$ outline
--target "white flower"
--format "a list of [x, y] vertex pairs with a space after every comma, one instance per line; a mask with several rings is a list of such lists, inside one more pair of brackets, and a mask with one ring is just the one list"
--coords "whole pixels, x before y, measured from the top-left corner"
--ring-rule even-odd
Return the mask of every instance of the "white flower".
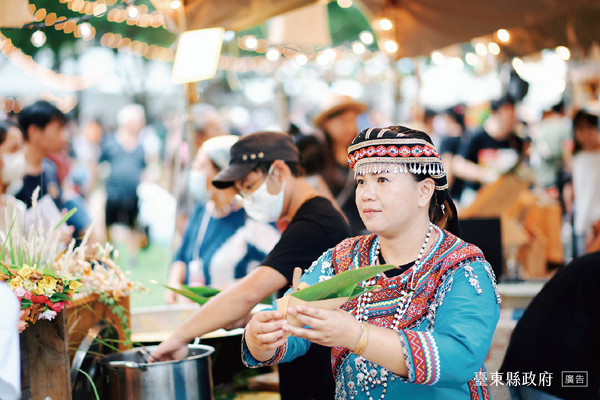
[[39, 320], [46, 319], [50, 321], [50, 320], [54, 319], [57, 314], [55, 311], [51, 310], [46, 310], [40, 314], [38, 318]]

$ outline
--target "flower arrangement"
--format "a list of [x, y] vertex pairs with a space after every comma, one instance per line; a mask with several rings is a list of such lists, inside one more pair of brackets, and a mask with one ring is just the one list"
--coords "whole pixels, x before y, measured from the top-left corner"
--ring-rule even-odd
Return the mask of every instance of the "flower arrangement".
[[[16, 207], [8, 206], [5, 210], [5, 221], [12, 221], [7, 233], [2, 232], [2, 246], [0, 250], [0, 280], [6, 282], [14, 291], [20, 301], [21, 309], [21, 323], [19, 328], [22, 332], [29, 324], [34, 324], [40, 319], [52, 320], [69, 302], [82, 286], [78, 279], [70, 275], [63, 275], [54, 268], [55, 261], [64, 247], [61, 243], [59, 229], [76, 210], [72, 210], [63, 216], [61, 220], [53, 227], [48, 225], [48, 221], [42, 218], [41, 209], [37, 204], [37, 188], [34, 194], [32, 208], [25, 213]], [[47, 198], [42, 201], [52, 201]]]
[[54, 264], [55, 271], [64, 276], [72, 276], [77, 278], [82, 284], [81, 290], [73, 295], [75, 300], [91, 295], [98, 294], [98, 300], [106, 305], [120, 320], [121, 328], [125, 335], [124, 344], [130, 345], [129, 311], [119, 304], [119, 300], [123, 297], [128, 296], [134, 291], [138, 291], [144, 289], [140, 283], [129, 280], [118, 264], [118, 252], [110, 242], [103, 245], [93, 244], [91, 253], [88, 245], [91, 227], [78, 247], [71, 242], [67, 250], [60, 255]]
[[4, 262], [0, 262], [0, 280], [7, 282], [9, 286], [16, 294], [21, 304], [21, 319], [24, 323], [22, 330], [29, 324], [33, 324], [37, 321], [43, 319], [52, 320], [69, 302], [77, 291], [83, 284], [74, 278], [65, 277], [61, 277], [51, 270], [47, 268], [41, 271], [35, 266], [31, 266], [24, 264], [19, 268], [13, 268]]
[[76, 277], [83, 285], [80, 291], [75, 295], [75, 299], [84, 297], [93, 294], [98, 294], [118, 300], [122, 297], [130, 295], [132, 291], [141, 290], [140, 283], [130, 281], [118, 265], [118, 252], [110, 242], [100, 246], [99, 242], [91, 246], [93, 250], [89, 256], [88, 240], [89, 236], [89, 230], [79, 246], [75, 247], [72, 241], [67, 250], [59, 256], [54, 265], [55, 270], [62, 275]]

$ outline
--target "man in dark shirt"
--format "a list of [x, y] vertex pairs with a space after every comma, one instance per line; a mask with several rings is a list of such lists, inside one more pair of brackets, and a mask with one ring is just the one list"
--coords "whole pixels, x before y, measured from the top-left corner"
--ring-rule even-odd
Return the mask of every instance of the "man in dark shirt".
[[[275, 292], [283, 293], [291, 285], [294, 267], [308, 268], [323, 252], [332, 247], [348, 236], [349, 230], [344, 218], [334, 207], [329, 200], [325, 199], [298, 174], [299, 153], [289, 136], [279, 133], [259, 132], [242, 137], [231, 149], [231, 161], [229, 167], [219, 173], [212, 183], [219, 188], [234, 186], [243, 198], [244, 208], [249, 216], [263, 222], [277, 222], [281, 226], [286, 226], [279, 241], [263, 262], [248, 275], [212, 299], [174, 331], [171, 336], [157, 348], [153, 356], [160, 360], [179, 359], [187, 355], [187, 345], [193, 338], [220, 328], [233, 326], [250, 312], [254, 306]], [[318, 400], [333, 399], [335, 390], [330, 360], [330, 350], [321, 346], [313, 345], [305, 356], [286, 365], [279, 366], [281, 400]]]
[[23, 185], [16, 197], [27, 204], [28, 209], [32, 204], [32, 196], [36, 188], [40, 187], [38, 199], [48, 194], [53, 200], [59, 210], [77, 208], [77, 212], [66, 221], [74, 230], [74, 236], [79, 239], [92, 221], [81, 197], [72, 193], [66, 196], [58, 179], [57, 165], [47, 156], [63, 151], [68, 145], [68, 138], [65, 131], [65, 125], [68, 118], [57, 107], [47, 101], [38, 101], [33, 104], [24, 108], [18, 115], [18, 122], [23, 132], [26, 143], [26, 174], [23, 178]]
[[[110, 173], [106, 180], [106, 191], [107, 197], [105, 211], [106, 236], [111, 241], [111, 226], [115, 224], [123, 224], [131, 230], [135, 227], [138, 211], [138, 201], [137, 188], [140, 183], [146, 163], [143, 148], [139, 140], [139, 135], [145, 124], [145, 113], [142, 106], [135, 104], [129, 104], [121, 109], [118, 115], [118, 128], [114, 135], [108, 136], [102, 146], [99, 162], [108, 162], [110, 166]], [[132, 243], [133, 232], [129, 232], [129, 250], [133, 259], [137, 247]]]
[[524, 140], [515, 133], [516, 122], [514, 101], [506, 96], [492, 103], [492, 113], [485, 123], [483, 129], [477, 132], [462, 146], [453, 164], [455, 176], [465, 180], [464, 190], [478, 191], [481, 184], [490, 183], [498, 179], [501, 174], [506, 172], [517, 164], [524, 152]]
[[[518, 322], [513, 333], [500, 371], [505, 381], [515, 378], [510, 388], [513, 400], [541, 398], [538, 394], [548, 394], [556, 397], [543, 397], [544, 399], [591, 400], [600, 399], [600, 291], [600, 252], [595, 252], [573, 260], [570, 264], [557, 272], [532, 301]], [[523, 385], [523, 376], [527, 373], [536, 380], [533, 385]], [[522, 385], [515, 385], [517, 380]]]

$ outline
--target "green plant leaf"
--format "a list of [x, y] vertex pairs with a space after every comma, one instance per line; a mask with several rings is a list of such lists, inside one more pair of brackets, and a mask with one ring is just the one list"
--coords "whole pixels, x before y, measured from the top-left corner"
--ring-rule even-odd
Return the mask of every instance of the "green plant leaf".
[[83, 374], [88, 380], [93, 389], [95, 396], [96, 400], [100, 400], [100, 398], [97, 391], [96, 386], [93, 380], [90, 375], [81, 369], [77, 367], [77, 371]]
[[207, 286], [195, 287], [182, 284], [181, 286], [186, 289], [202, 297], [211, 297], [216, 295], [220, 293], [220, 290]]
[[3, 265], [0, 262], [0, 273], [7, 275], [13, 276], [12, 275], [8, 269]]
[[55, 272], [55, 271], [47, 267], [44, 267], [42, 271], [43, 276], [44, 275], [47, 275], [52, 277], [56, 279], [58, 279], [59, 278]]
[[55, 293], [48, 299], [54, 303], [60, 301], [66, 301], [70, 300], [70, 298], [67, 294], [63, 293]]
[[355, 290], [355, 286], [359, 283], [381, 273], [397, 267], [393, 265], [378, 265], [376, 266], [369, 266], [345, 271], [332, 277], [332, 278], [316, 284], [291, 294], [293, 296], [305, 301], [313, 301], [341, 297], [348, 297], [352, 295]]
[[195, 302], [196, 302], [202, 305], [206, 303], [211, 298], [201, 296], [189, 290], [184, 288], [178, 289], [165, 285], [163, 285], [164, 287], [188, 298]]
[[55, 231], [59, 229], [77, 210], [77, 208], [73, 208], [65, 214], [61, 220], [57, 223], [53, 230]]

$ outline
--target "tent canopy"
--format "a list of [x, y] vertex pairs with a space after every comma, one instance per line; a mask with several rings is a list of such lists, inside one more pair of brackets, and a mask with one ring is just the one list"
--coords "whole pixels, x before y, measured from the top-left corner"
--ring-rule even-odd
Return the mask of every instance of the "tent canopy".
[[[475, 37], [490, 34], [501, 28], [509, 29], [516, 34], [509, 44], [503, 45], [516, 55], [527, 54], [544, 48], [565, 45], [572, 47], [588, 48], [590, 44], [600, 38], [600, 1], [594, 0], [451, 0], [356, 0], [356, 4], [371, 22], [385, 17], [392, 21], [394, 27], [389, 31], [377, 31], [379, 39], [394, 39], [398, 44], [397, 58], [429, 54], [433, 50], [457, 43], [466, 42]], [[237, 31], [257, 25], [272, 17], [317, 2], [313, 0], [184, 0], [182, 9], [176, 10], [170, 9], [170, 0], [153, 0], [154, 5], [171, 18], [174, 30], [192, 30], [218, 26]], [[186, 15], [178, 15], [181, 11]]]

